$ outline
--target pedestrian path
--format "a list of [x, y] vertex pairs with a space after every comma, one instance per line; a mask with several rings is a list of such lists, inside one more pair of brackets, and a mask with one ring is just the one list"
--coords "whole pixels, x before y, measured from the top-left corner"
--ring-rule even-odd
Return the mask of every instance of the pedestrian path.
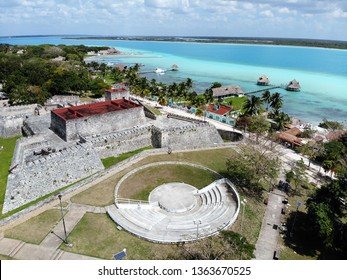
[[281, 212], [283, 205], [282, 201], [286, 195], [281, 191], [276, 189], [269, 193], [267, 206], [262, 225], [259, 237], [256, 244], [255, 257], [258, 260], [270, 260], [274, 258], [274, 253], [278, 248], [278, 243], [279, 233], [281, 221]]
[[[10, 238], [0, 237], [0, 254], [6, 256], [16, 259], [27, 260], [97, 260], [97, 258], [73, 253], [59, 249], [63, 241], [65, 235], [63, 221], [62, 219], [53, 229], [54, 234], [50, 232], [39, 245], [28, 243]], [[82, 218], [86, 212], [101, 213], [106, 213], [105, 208], [76, 204], [71, 204], [69, 207], [69, 211], [65, 214], [64, 219], [67, 237]], [[69, 244], [65, 245], [69, 247]]]

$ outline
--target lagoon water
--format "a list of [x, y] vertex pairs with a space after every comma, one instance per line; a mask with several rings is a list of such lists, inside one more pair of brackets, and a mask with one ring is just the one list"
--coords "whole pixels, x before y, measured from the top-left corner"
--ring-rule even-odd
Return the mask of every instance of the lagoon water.
[[301, 85], [301, 92], [289, 92], [283, 89], [275, 89], [270, 92], [280, 92], [284, 100], [283, 111], [302, 120], [317, 124], [324, 118], [340, 121], [347, 124], [347, 50], [341, 50], [317, 48], [257, 45], [219, 44], [168, 42], [161, 42], [118, 40], [86, 40], [64, 39], [58, 36], [50, 36], [46, 37], [26, 37], [0, 38], [0, 43], [36, 45], [41, 44], [62, 44], [71, 45], [80, 44], [98, 46], [107, 46], [114, 47], [127, 55], [117, 56], [103, 56], [95, 58], [106, 63], [122, 63], [128, 65], [136, 63], [144, 64], [141, 70], [153, 70], [157, 67], [169, 69], [174, 63], [180, 67], [178, 72], [167, 71], [165, 75], [145, 74], [149, 78], [166, 83], [183, 81], [190, 77], [193, 81], [196, 92], [202, 92], [214, 82], [219, 82], [225, 85], [236, 84], [241, 86], [245, 92], [262, 88], [256, 85], [257, 78], [263, 74], [269, 77], [271, 85], [279, 85], [286, 84], [295, 78]]

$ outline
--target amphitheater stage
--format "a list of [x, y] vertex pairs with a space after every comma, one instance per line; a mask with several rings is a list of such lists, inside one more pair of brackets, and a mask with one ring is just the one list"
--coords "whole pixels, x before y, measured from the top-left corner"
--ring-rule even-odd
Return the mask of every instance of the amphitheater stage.
[[221, 230], [228, 228], [234, 223], [238, 215], [240, 207], [240, 202], [239, 197], [233, 185], [228, 179], [222, 178], [199, 190], [193, 186], [182, 183], [174, 182], [161, 185], [156, 188], [150, 193], [148, 202], [132, 201], [119, 201], [114, 205], [107, 207], [107, 213], [115, 223], [124, 229], [139, 237], [153, 242], [166, 243], [170, 243], [189, 242], [201, 239], [216, 234]]

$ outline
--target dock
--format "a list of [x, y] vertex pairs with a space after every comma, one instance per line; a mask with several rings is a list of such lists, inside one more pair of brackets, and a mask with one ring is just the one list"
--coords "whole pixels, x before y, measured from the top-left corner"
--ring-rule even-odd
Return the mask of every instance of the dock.
[[285, 88], [285, 86], [283, 85], [279, 85], [281, 86], [274, 86], [263, 88], [258, 90], [250, 91], [243, 94], [246, 95], [254, 94], [256, 93], [265, 91], [279, 88]]

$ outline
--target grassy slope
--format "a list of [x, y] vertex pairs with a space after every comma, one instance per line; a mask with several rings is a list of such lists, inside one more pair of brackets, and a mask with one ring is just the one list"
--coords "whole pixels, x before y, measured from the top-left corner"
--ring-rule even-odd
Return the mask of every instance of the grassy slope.
[[0, 210], [2, 210], [5, 196], [6, 188], [7, 183], [8, 171], [10, 167], [14, 150], [16, 144], [16, 140], [20, 138], [20, 136], [16, 136], [18, 137], [8, 138], [0, 138], [0, 147], [3, 146], [3, 149], [0, 150]]

